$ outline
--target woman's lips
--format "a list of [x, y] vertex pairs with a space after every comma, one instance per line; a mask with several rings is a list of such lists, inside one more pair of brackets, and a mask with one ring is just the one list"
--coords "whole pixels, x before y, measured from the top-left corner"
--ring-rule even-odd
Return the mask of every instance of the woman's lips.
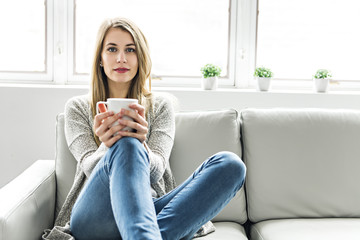
[[116, 72], [120, 73], [124, 73], [130, 70], [126, 68], [118, 68], [113, 70], [117, 71]]

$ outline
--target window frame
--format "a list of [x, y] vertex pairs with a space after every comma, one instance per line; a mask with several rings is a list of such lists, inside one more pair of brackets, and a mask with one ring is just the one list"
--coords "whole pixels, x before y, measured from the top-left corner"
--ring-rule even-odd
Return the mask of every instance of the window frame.
[[248, 0], [238, 2], [237, 11], [237, 20], [236, 35], [235, 39], [237, 43], [236, 52], [236, 64], [234, 84], [235, 88], [251, 88], [255, 87], [254, 81], [252, 81], [253, 77], [252, 75], [255, 68], [256, 47], [257, 13], [257, 1]]

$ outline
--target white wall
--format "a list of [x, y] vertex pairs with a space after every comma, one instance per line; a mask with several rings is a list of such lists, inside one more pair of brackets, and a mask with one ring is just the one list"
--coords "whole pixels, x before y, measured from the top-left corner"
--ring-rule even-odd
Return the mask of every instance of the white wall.
[[[63, 111], [66, 100], [73, 96], [87, 93], [87, 87], [61, 86], [44, 86], [0, 85], [0, 99], [1, 107], [0, 130], [0, 188], [19, 174], [38, 159], [54, 159], [55, 153], [55, 123], [56, 115]], [[234, 90], [228, 89], [213, 91], [205, 91], [198, 89], [154, 89], [154, 91], [164, 91], [172, 93], [179, 101], [179, 110], [183, 111], [204, 110], [210, 110], [232, 108], [239, 110], [248, 107], [266, 108], [275, 107], [293, 107], [297, 108], [304, 107], [341, 108], [356, 109], [360, 109], [360, 93], [355, 93], [345, 94], [332, 92], [324, 94], [320, 94], [308, 92], [302, 93], [267, 92], [257, 92], [250, 90]]]

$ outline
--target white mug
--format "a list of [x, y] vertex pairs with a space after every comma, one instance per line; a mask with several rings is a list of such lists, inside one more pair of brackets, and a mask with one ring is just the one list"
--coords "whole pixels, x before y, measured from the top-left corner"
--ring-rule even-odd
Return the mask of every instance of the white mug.
[[[133, 103], [138, 103], [138, 99], [124, 98], [108, 98], [106, 102], [105, 101], [101, 101], [97, 102], [96, 107], [96, 111], [98, 115], [99, 111], [99, 104], [103, 104], [106, 105], [108, 111], [113, 111], [116, 115], [121, 109], [125, 109], [134, 111], [133, 109], [129, 108], [129, 105]], [[129, 127], [126, 127], [121, 130], [122, 131], [133, 131], [133, 129]], [[124, 116], [121, 118], [129, 120], [133, 120], [133, 119], [127, 116]], [[115, 126], [119, 124], [117, 121], [111, 126]]]

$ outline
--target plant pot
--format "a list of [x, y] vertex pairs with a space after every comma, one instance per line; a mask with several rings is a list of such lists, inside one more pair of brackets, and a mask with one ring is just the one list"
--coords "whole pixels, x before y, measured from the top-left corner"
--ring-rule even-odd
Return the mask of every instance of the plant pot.
[[268, 91], [270, 89], [271, 83], [271, 78], [257, 77], [256, 76], [257, 85], [257, 89], [260, 91]]
[[324, 79], [322, 78], [318, 79], [314, 78], [314, 82], [315, 88], [317, 92], [327, 92], [329, 84], [329, 78], [324, 78]]
[[211, 77], [207, 78], [202, 78], [202, 88], [205, 90], [215, 90], [217, 89], [218, 81], [218, 77]]

